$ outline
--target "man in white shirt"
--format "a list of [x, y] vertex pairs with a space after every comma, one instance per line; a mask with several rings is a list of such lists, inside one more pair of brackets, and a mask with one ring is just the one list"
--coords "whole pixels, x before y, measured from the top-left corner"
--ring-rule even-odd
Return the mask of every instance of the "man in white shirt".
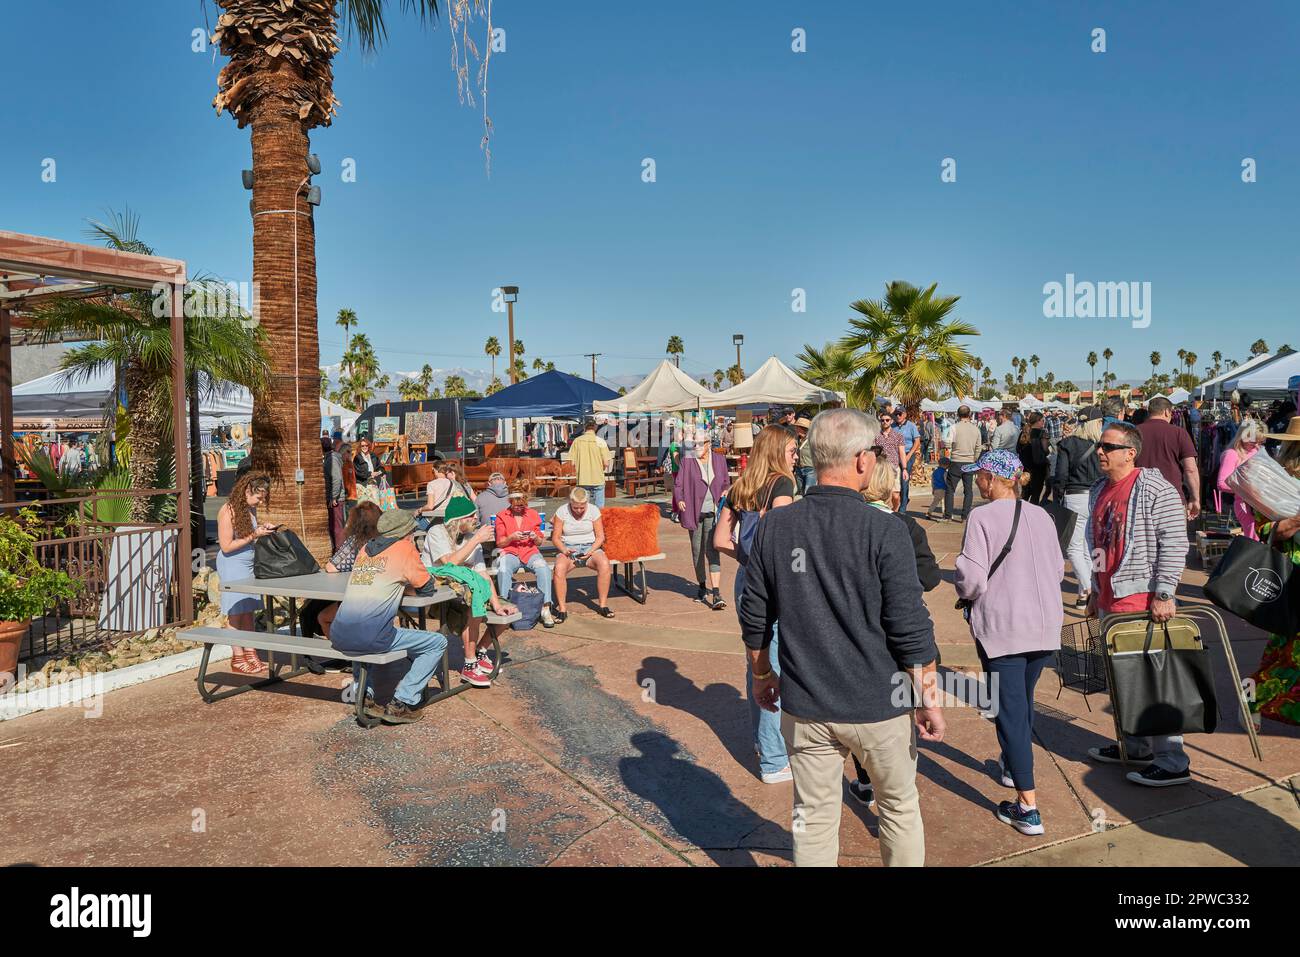
[[998, 413], [999, 423], [993, 434], [990, 443], [992, 449], [1003, 449], [1015, 452], [1020, 429], [1014, 423], [1011, 410], [1004, 407]]

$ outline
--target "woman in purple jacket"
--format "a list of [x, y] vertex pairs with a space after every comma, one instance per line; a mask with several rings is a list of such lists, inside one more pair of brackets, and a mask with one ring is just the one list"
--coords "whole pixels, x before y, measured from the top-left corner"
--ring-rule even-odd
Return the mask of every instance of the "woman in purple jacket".
[[997, 817], [1026, 835], [1045, 833], [1037, 804], [1033, 775], [1032, 730], [1035, 685], [1045, 665], [1059, 647], [1063, 613], [1060, 585], [1064, 575], [1064, 562], [1054, 522], [1044, 509], [1019, 499], [1022, 462], [1009, 449], [985, 452], [975, 463], [963, 466], [963, 471], [976, 473], [976, 482], [983, 497], [991, 501], [970, 511], [961, 552], [955, 563], [957, 594], [967, 608], [968, 619], [987, 678], [997, 696], [992, 706], [1001, 753], [998, 778], [1003, 786], [1017, 789], [1019, 800], [1000, 802]]
[[686, 435], [681, 465], [677, 474], [674, 495], [682, 527], [689, 532], [698, 586], [696, 599], [716, 611], [728, 607], [720, 594], [721, 565], [719, 553], [713, 543], [715, 524], [724, 494], [731, 484], [725, 456], [712, 450], [708, 431], [701, 428]]

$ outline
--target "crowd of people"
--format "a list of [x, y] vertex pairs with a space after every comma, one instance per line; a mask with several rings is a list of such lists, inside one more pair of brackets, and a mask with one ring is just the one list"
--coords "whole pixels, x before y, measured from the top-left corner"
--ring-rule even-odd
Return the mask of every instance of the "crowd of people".
[[[760, 776], [765, 783], [794, 782], [796, 864], [835, 863], [845, 758], [855, 759], [848, 795], [877, 809], [885, 864], [923, 864], [924, 830], [916, 781], [917, 741], [941, 742], [945, 732], [933, 622], [922, 596], [943, 584], [923, 527], [908, 510], [910, 474], [936, 458], [942, 480], [931, 517], [966, 523], [952, 585], [981, 665], [996, 742], [996, 780], [1014, 794], [998, 806], [997, 818], [1027, 835], [1046, 832], [1036, 793], [1032, 742], [1035, 686], [1060, 645], [1067, 560], [1075, 578], [1074, 604], [1092, 616], [1142, 612], [1158, 623], [1172, 619], [1189, 549], [1188, 525], [1200, 515], [1204, 493], [1229, 491], [1227, 476], [1266, 448], [1290, 475], [1300, 480], [1300, 416], [1284, 424], [1243, 415], [1205, 490], [1196, 440], [1166, 399], [1156, 398], [1137, 417], [1115, 398], [1067, 416], [1005, 409], [977, 417], [964, 405], [950, 423], [913, 423], [905, 409], [886, 406], [875, 415], [838, 407], [809, 418], [784, 413], [758, 432], [735, 481], [713, 428], [688, 428], [675, 438], [668, 485], [670, 510], [688, 536], [699, 602], [716, 611], [728, 607], [720, 591], [724, 555], [738, 564], [733, 598], [747, 651], [746, 685]], [[451, 583], [459, 600], [445, 630], [463, 640], [463, 680], [486, 687], [493, 677], [483, 616], [515, 613], [509, 599], [517, 571], [531, 571], [543, 604], [538, 617], [545, 628], [566, 621], [567, 577], [578, 567], [597, 572], [597, 612], [607, 618], [612, 565], [604, 552], [603, 495], [613, 453], [591, 423], [571, 444], [578, 481], [548, 529], [521, 487], [511, 488], [498, 472], [476, 493], [457, 463], [439, 463], [419, 515], [360, 502], [332, 534], [337, 548], [327, 570], [352, 573], [341, 603], [308, 603], [311, 629], [345, 652], [406, 649], [412, 664], [390, 703], [366, 709], [390, 724], [417, 720], [424, 690], [445, 648], [447, 637], [394, 626], [401, 595]], [[256, 519], [271, 492], [265, 476], [246, 474], [219, 514], [220, 574], [249, 578], [254, 542], [274, 530]], [[1087, 749], [1090, 760], [1128, 765], [1127, 780], [1142, 787], [1171, 787], [1192, 780], [1182, 735], [1164, 735]], [[1300, 724], [1300, 683], [1295, 670], [1300, 636], [1273, 635], [1255, 675], [1255, 713]], [[333, 443], [323, 450], [330, 508], [347, 496], [345, 473], [363, 482], [383, 472], [363, 439], [354, 455]], [[1300, 563], [1300, 516], [1269, 522], [1239, 499], [1231, 509], [1244, 535], [1267, 541]], [[221, 602], [233, 628], [250, 628], [258, 599], [226, 592]], [[262, 667], [254, 652], [236, 649], [235, 669], [252, 675]], [[1053, 507], [1077, 516], [1064, 548]], [[547, 541], [556, 549], [553, 570], [539, 548]]]

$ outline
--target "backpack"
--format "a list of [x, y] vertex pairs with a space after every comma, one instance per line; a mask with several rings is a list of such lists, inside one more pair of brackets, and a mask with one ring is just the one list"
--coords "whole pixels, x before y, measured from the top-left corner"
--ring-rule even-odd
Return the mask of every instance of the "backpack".
[[[740, 565], [746, 566], [758, 524], [766, 510], [745, 510], [737, 508], [733, 505], [732, 509], [738, 519], [735, 554]], [[767, 486], [767, 506], [769, 508], [776, 479], [774, 477]]]

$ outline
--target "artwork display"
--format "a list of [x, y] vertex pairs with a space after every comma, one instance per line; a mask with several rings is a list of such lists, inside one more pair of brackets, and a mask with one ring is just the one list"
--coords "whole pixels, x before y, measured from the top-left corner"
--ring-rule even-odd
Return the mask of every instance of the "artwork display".
[[400, 432], [400, 416], [375, 416], [374, 421], [374, 429], [373, 440], [377, 442], [395, 442]]
[[425, 412], [409, 412], [406, 416], [406, 434], [412, 446], [432, 444], [436, 443], [438, 413], [433, 411]]

